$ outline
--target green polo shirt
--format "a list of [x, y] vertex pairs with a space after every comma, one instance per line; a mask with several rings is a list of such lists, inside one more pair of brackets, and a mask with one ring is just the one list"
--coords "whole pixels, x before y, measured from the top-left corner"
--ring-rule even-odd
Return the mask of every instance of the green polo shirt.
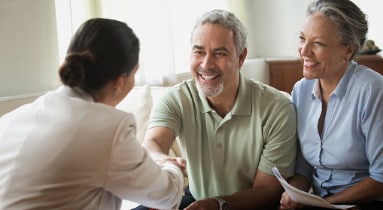
[[157, 104], [153, 106], [148, 128], [160, 126], [172, 129], [180, 139], [182, 153], [186, 160], [190, 191], [196, 200], [215, 196], [228, 195], [241, 190], [252, 188], [257, 169], [272, 175], [272, 167], [276, 165], [284, 176], [291, 176], [294, 171], [296, 148], [296, 115], [294, 106], [286, 95], [271, 87], [245, 77], [241, 75], [238, 95], [233, 109], [223, 118], [210, 107], [206, 97], [199, 94], [194, 80], [187, 80], [171, 88]]

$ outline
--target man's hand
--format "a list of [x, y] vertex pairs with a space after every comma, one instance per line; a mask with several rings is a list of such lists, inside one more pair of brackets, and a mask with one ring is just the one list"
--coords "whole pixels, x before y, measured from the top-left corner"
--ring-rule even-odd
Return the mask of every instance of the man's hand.
[[[163, 163], [168, 162], [170, 162], [176, 165], [177, 166], [183, 171], [186, 169], [186, 160], [180, 157], [169, 157], [165, 160], [164, 160], [165, 162]], [[161, 164], [160, 165], [161, 167]]]
[[196, 201], [191, 204], [186, 208], [183, 210], [217, 210], [219, 209], [219, 205], [217, 201], [215, 199], [209, 198], [207, 199]]
[[167, 162], [170, 162], [177, 166], [183, 171], [186, 169], [186, 160], [180, 157], [171, 157], [167, 155], [161, 153], [157, 153], [152, 152], [150, 155], [155, 162], [161, 167]]

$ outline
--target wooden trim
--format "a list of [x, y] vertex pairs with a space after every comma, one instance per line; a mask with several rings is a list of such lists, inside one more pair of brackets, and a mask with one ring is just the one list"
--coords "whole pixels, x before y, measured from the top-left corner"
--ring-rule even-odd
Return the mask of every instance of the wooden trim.
[[[269, 84], [274, 87], [278, 89], [286, 92], [291, 93], [293, 86], [297, 81], [303, 77], [302, 67], [303, 68], [301, 61], [298, 59], [291, 60], [270, 60], [266, 61], [269, 73]], [[364, 55], [362, 56], [356, 56], [354, 60], [360, 64], [371, 68], [379, 73], [383, 75], [383, 57], [376, 55]]]

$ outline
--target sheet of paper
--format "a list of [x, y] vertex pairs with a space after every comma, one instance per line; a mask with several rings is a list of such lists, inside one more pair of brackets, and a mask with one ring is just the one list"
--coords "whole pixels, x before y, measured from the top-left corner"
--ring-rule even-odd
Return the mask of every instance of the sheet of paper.
[[281, 184], [287, 193], [291, 198], [293, 200], [298, 203], [300, 203], [309, 206], [314, 206], [327, 208], [334, 209], [347, 209], [355, 206], [353, 205], [337, 205], [328, 203], [327, 201], [320, 197], [301, 190], [289, 184], [282, 176], [279, 171], [276, 167], [272, 167], [274, 168], [272, 169], [274, 174], [278, 179]]

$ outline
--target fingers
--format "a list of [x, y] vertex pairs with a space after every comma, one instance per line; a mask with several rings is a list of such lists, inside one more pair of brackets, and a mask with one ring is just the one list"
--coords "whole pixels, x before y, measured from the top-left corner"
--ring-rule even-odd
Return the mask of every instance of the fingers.
[[207, 199], [196, 201], [191, 204], [186, 208], [183, 210], [206, 210], [215, 209], [219, 209], [219, 206], [216, 200], [209, 198]]
[[291, 210], [299, 208], [302, 205], [295, 203], [297, 202], [294, 202], [286, 192], [284, 192], [281, 197], [279, 209], [282, 210]]
[[178, 157], [176, 157], [176, 161], [179, 166], [184, 169], [186, 168], [186, 160], [182, 158]]
[[151, 157], [156, 161], [158, 165], [162, 167], [166, 162], [169, 162], [175, 165], [181, 169], [182, 171], [185, 170], [186, 166], [186, 160], [180, 157], [172, 157], [162, 154], [152, 154]]
[[163, 153], [155, 152], [149, 152], [149, 154], [154, 161], [161, 167], [162, 167], [168, 162], [169, 162], [175, 165], [180, 168], [181, 172], [182, 170], [185, 175], [186, 164], [186, 160], [180, 157], [171, 157]]
[[289, 204], [288, 206], [289, 202], [289, 197], [286, 192], [283, 192], [281, 197], [279, 209], [282, 210], [289, 209]]
[[178, 157], [170, 157], [164, 162], [170, 162], [174, 164], [178, 167], [183, 171], [186, 169], [186, 160], [182, 158]]

